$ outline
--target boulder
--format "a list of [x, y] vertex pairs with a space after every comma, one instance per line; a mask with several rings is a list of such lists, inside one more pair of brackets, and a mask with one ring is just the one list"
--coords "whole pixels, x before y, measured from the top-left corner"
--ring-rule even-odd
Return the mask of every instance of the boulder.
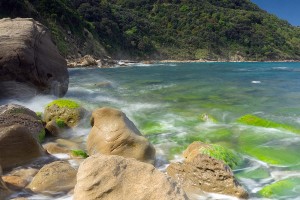
[[248, 194], [244, 188], [238, 183], [233, 174], [231, 170], [223, 161], [215, 159], [205, 154], [198, 154], [190, 159], [186, 160], [182, 163], [172, 163], [168, 166], [167, 170], [167, 174], [172, 177], [180, 183], [183, 187], [186, 192], [193, 193], [201, 193], [202, 191], [222, 194], [226, 195], [235, 196], [239, 198], [247, 198]]
[[[26, 91], [15, 91], [22, 93], [17, 94], [11, 89], [15, 88], [9, 86], [15, 82], [20, 83], [24, 83], [23, 85], [33, 88], [38, 92], [50, 94], [51, 93], [57, 96], [62, 96], [67, 92], [69, 79], [66, 61], [59, 53], [51, 39], [50, 32], [46, 27], [33, 19], [29, 18], [18, 18], [12, 19], [8, 18], [0, 19], [0, 86], [2, 95], [14, 95], [18, 96], [23, 94]], [[3, 86], [8, 86], [7, 89]]]
[[74, 188], [74, 187], [76, 183], [76, 174], [77, 172], [68, 162], [64, 161], [55, 161], [55, 162], [48, 164], [41, 168], [37, 174], [34, 177], [32, 181], [27, 187], [36, 193], [41, 193], [51, 195], [57, 194], [62, 192], [66, 192]]
[[45, 131], [42, 122], [38, 116], [37, 117], [36, 113], [25, 107], [20, 105], [14, 104], [5, 104], [7, 105], [0, 106], [0, 128], [6, 127], [19, 124], [20, 125], [25, 127], [31, 133], [33, 137], [39, 141], [43, 140], [45, 136]]
[[36, 158], [41, 157], [44, 153], [42, 148], [37, 139], [33, 137], [32, 133], [24, 126], [17, 124], [5, 127], [1, 127], [0, 132], [0, 150], [1, 154], [0, 159], [0, 163], [4, 170], [5, 169], [10, 168], [24, 164], [31, 161]]
[[111, 108], [104, 107], [100, 109], [95, 110], [92, 114], [91, 123], [93, 127], [90, 132], [87, 139], [87, 146], [88, 154], [91, 155], [98, 153], [109, 155], [118, 155], [126, 157], [134, 158], [141, 161], [153, 164], [155, 159], [155, 150], [151, 143], [144, 137], [136, 127], [133, 122], [128, 119], [124, 113], [118, 110]]
[[144, 200], [148, 199], [155, 200], [183, 200], [188, 199], [183, 190], [179, 186], [163, 173], [159, 171], [149, 164], [137, 161], [136, 159], [130, 159], [115, 155], [111, 156], [97, 154], [86, 159], [80, 166], [77, 175], [77, 183], [74, 192], [74, 200], [94, 200], [98, 199], [107, 200], [114, 200], [118, 199], [127, 200]]
[[203, 143], [199, 141], [194, 142], [188, 146], [188, 148], [184, 151], [183, 156], [186, 160], [187, 161], [193, 160], [198, 154], [203, 154], [208, 155], [213, 158], [223, 161], [226, 164], [231, 168], [235, 168], [243, 163], [243, 160], [241, 156], [234, 151], [232, 150], [216, 144], [209, 144]]
[[[49, 122], [54, 123], [55, 121], [56, 126], [61, 129], [62, 128], [69, 127], [73, 127], [77, 126], [82, 118], [83, 118], [85, 111], [78, 103], [72, 100], [68, 99], [57, 99], [48, 104], [45, 109], [44, 114], [44, 121], [48, 124]], [[54, 122], [50, 121], [54, 120]], [[58, 129], [56, 130], [59, 131]]]

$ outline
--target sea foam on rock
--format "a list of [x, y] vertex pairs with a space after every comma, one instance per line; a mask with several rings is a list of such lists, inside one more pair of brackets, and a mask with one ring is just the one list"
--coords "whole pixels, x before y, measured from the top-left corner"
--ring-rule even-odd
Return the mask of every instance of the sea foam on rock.
[[[12, 19], [8, 18], [0, 19], [0, 90], [1, 96], [19, 97], [25, 95], [26, 91], [32, 94], [36, 92], [47, 93], [47, 94], [51, 93], [57, 96], [62, 96], [68, 91], [69, 78], [66, 61], [59, 53], [51, 39], [50, 32], [46, 27], [33, 19], [29, 18], [18, 18]], [[35, 92], [31, 90], [27, 88], [34, 88]], [[17, 90], [22, 86], [23, 90]], [[18, 84], [18, 88], [14, 87]]]
[[107, 155], [96, 154], [88, 158], [80, 165], [77, 176], [77, 183], [74, 192], [74, 200], [94, 200], [98, 199], [109, 200], [114, 200], [118, 199], [127, 200], [143, 200], [147, 199], [156, 200], [187, 200], [188, 198], [182, 189], [177, 184], [163, 173], [154, 168], [153, 165], [141, 162], [131, 158], [126, 158], [114, 155], [107, 156]]
[[129, 120], [125, 114], [119, 110], [111, 108], [105, 107], [95, 110], [92, 114], [91, 123], [93, 127], [88, 136], [87, 143], [87, 148], [89, 155], [92, 155], [98, 153], [109, 155], [118, 155], [131, 158], [134, 158], [140, 161], [154, 164], [155, 158], [155, 150], [153, 146], [140, 132], [136, 127], [133, 122]]

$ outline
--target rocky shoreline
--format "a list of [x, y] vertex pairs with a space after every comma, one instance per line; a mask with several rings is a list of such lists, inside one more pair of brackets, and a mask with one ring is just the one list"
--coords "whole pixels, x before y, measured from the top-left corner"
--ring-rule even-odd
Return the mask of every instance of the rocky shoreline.
[[[35, 194], [41, 194], [49, 196], [56, 196], [60, 194], [74, 194], [72, 198], [89, 200], [104, 199], [181, 199], [194, 199], [193, 195], [198, 195], [204, 192], [210, 192], [233, 196], [240, 198], [248, 198], [248, 193], [236, 180], [229, 166], [234, 167], [237, 160], [229, 162], [215, 157], [214, 154], [229, 154], [234, 157], [234, 153], [230, 150], [222, 149], [200, 142], [193, 142], [184, 153], [185, 161], [178, 163], [170, 163], [166, 173], [159, 171], [156, 167], [155, 148], [142, 134], [133, 123], [122, 111], [112, 108], [104, 107], [93, 110], [92, 114], [75, 101], [68, 99], [58, 99], [48, 104], [45, 108], [44, 113], [36, 113], [20, 105], [12, 104], [0, 106], [0, 148], [1, 152], [0, 163], [4, 171], [0, 179], [0, 189], [1, 199], [25, 198]], [[70, 132], [80, 124], [88, 122], [89, 117], [92, 126], [85, 145], [81, 143], [77, 144], [62, 138], [65, 131]], [[60, 158], [55, 155], [67, 155]]]
[[84, 57], [75, 59], [66, 59], [68, 68], [82, 68], [86, 67], [107, 68], [111, 68], [117, 66], [125, 67], [134, 64], [139, 63], [144, 64], [165, 63], [220, 63], [224, 62], [233, 63], [243, 63], [241, 62], [250, 63], [255, 63], [259, 62], [270, 63], [291, 62], [300, 62], [300, 60], [280, 60], [276, 61], [272, 60], [260, 61], [256, 61], [234, 60], [222, 60], [224, 59], [216, 60], [207, 60], [203, 59], [195, 60], [140, 60], [116, 60], [109, 57], [108, 57], [104, 59], [96, 59], [91, 55], [85, 55]]

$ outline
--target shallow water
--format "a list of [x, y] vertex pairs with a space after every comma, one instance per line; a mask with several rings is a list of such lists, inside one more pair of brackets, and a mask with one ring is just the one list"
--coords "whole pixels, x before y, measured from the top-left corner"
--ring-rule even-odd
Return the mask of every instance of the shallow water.
[[[300, 135], [284, 130], [256, 127], [239, 124], [235, 120], [246, 114], [254, 114], [263, 118], [284, 124], [288, 124], [300, 129], [300, 63], [173, 63], [171, 64], [135, 65], [124, 68], [96, 69], [70, 69], [70, 85], [66, 98], [72, 98], [79, 101], [89, 110], [99, 107], [109, 106], [121, 109], [155, 145], [160, 161], [160, 167], [162, 171], [169, 160], [180, 159], [180, 154], [187, 145], [196, 140], [222, 145], [238, 151], [245, 159], [245, 164], [234, 171], [238, 179], [248, 190], [252, 199], [262, 199], [258, 193], [263, 186], [292, 177], [300, 177]], [[42, 111], [44, 106], [54, 98], [47, 96], [38, 96], [26, 101], [19, 101], [3, 100], [1, 104], [12, 102], [22, 104], [36, 111]], [[296, 199], [300, 194], [300, 189], [296, 186], [284, 192], [270, 198], [272, 199]], [[84, 143], [90, 128], [87, 124], [66, 135], [65, 137], [81, 137]], [[201, 122], [200, 117], [205, 113], [214, 118], [216, 122]], [[224, 199], [224, 197], [213, 196], [209, 195], [198, 199]], [[40, 196], [34, 196], [29, 199], [48, 199]], [[56, 199], [67, 199], [71, 196], [63, 196]]]

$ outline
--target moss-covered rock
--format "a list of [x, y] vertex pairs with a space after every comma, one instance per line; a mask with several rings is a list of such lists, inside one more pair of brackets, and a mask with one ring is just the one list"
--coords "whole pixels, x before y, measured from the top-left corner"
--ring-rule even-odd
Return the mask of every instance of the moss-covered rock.
[[45, 109], [44, 115], [44, 119], [46, 123], [51, 122], [49, 121], [55, 120], [57, 124], [58, 127], [64, 126], [65, 124], [69, 127], [73, 127], [79, 124], [80, 120], [83, 118], [85, 111], [78, 103], [72, 100], [68, 99], [57, 99], [48, 104]]
[[239, 154], [232, 150], [226, 148], [219, 145], [213, 144], [207, 144], [197, 141], [191, 144], [184, 153], [183, 156], [188, 160], [192, 159], [199, 154], [204, 154], [214, 158], [222, 161], [230, 167], [234, 169], [235, 168], [243, 163], [243, 159], [242, 158]]
[[58, 106], [60, 108], [68, 108], [73, 109], [78, 108], [81, 106], [78, 103], [72, 100], [68, 99], [58, 99], [56, 100], [55, 100], [48, 104], [47, 107], [50, 107], [54, 105]]
[[281, 129], [296, 133], [300, 133], [300, 129], [298, 129], [292, 126], [286, 124], [282, 124], [268, 120], [255, 116], [256, 115], [247, 114], [238, 119], [237, 122], [248, 125], [255, 126], [263, 127], [268, 128], [272, 128]]
[[300, 184], [300, 179], [299, 177], [295, 178], [289, 178], [282, 180], [276, 182], [266, 186], [259, 191], [259, 194], [264, 197], [267, 198], [272, 198], [276, 199], [277, 197], [281, 197], [283, 200], [283, 197], [288, 198], [299, 197], [300, 195], [300, 191], [296, 189]]

